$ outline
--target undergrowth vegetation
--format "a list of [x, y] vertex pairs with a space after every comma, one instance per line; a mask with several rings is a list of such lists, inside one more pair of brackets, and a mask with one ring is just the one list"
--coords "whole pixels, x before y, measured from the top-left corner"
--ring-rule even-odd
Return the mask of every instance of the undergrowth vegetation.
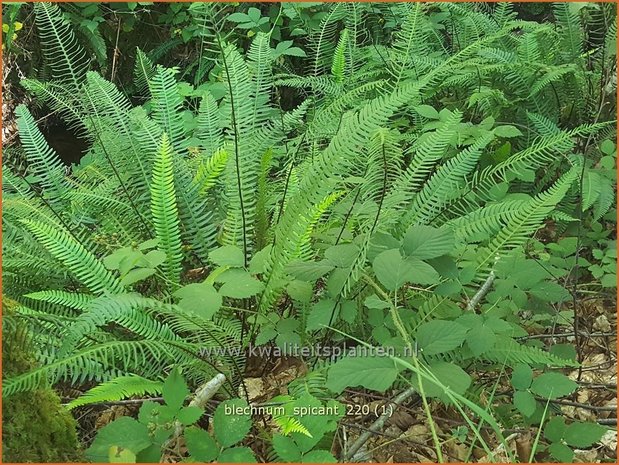
[[[539, 22], [520, 20], [512, 4], [440, 3], [362, 4], [169, 4], [173, 39], [152, 50], [124, 49], [134, 58], [132, 77], [113, 78], [99, 21], [78, 26], [54, 3], [36, 3], [33, 8], [44, 67], [20, 81], [35, 103], [16, 107], [19, 144], [3, 162], [3, 299], [15, 308], [3, 321], [17, 321], [28, 330], [38, 364], [35, 368], [3, 379], [3, 402], [47, 384], [70, 396], [70, 409], [137, 397], [164, 397], [143, 402], [134, 418], [124, 416], [103, 427], [85, 452], [90, 461], [157, 462], [161, 460], [317, 462], [364, 460], [342, 432], [342, 421], [354, 416], [350, 388], [412, 399], [429, 427], [430, 458], [445, 462], [445, 444], [455, 440], [433, 417], [438, 409], [448, 409], [461, 425], [459, 441], [467, 445], [462, 461], [474, 461], [474, 449], [493, 462], [501, 443], [510, 461], [572, 461], [575, 448], [591, 447], [607, 431], [603, 426], [564, 418], [557, 402], [577, 392], [579, 379], [566, 375], [583, 364], [581, 298], [615, 288], [615, 168], [616, 16], [612, 4], [557, 3], [547, 8], [551, 17]], [[87, 154], [68, 168], [47, 142], [36, 120], [42, 110], [52, 112], [89, 143]], [[273, 391], [255, 388], [255, 382], [282, 360], [292, 361], [297, 373]], [[526, 457], [507, 446], [508, 429], [528, 429], [534, 434]], [[171, 66], [168, 49], [185, 43], [192, 59], [181, 67]], [[531, 337], [563, 333], [573, 335], [572, 344]], [[282, 408], [247, 413], [250, 405]], [[13, 17], [8, 34], [18, 41]], [[126, 4], [129, 13], [144, 4]]]

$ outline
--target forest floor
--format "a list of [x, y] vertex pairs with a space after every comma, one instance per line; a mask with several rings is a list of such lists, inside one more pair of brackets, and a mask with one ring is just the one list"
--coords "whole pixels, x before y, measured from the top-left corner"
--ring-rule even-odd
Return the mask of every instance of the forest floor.
[[[615, 310], [614, 300], [587, 299], [579, 303], [582, 336], [580, 340], [582, 367], [565, 373], [580, 384], [580, 389], [570, 397], [552, 404], [561, 410], [567, 419], [596, 422], [613, 427], [616, 423], [617, 400], [616, 395], [617, 372]], [[353, 456], [352, 461], [386, 463], [438, 462], [431, 433], [420, 399], [412, 397], [393, 412], [383, 427], [372, 433], [361, 449]], [[489, 462], [488, 454], [477, 444], [458, 411], [437, 402], [432, 404], [432, 417], [442, 444], [443, 460], [450, 462]], [[251, 400], [268, 399], [276, 395], [286, 393], [286, 385], [308, 369], [301, 359], [288, 358], [270, 361], [266, 372], [260, 364], [250, 363], [244, 380]], [[362, 389], [354, 390], [345, 390], [341, 403], [349, 405], [369, 405], [369, 414], [344, 417], [340, 423], [339, 433], [332, 450], [337, 458], [363, 433], [370, 430], [378, 418], [374, 412], [380, 412], [383, 405], [388, 404], [399, 393], [389, 392], [382, 396]], [[135, 416], [141, 404], [140, 398], [121, 402], [77, 408], [74, 412], [80, 426], [80, 437], [85, 447], [93, 440], [98, 430], [113, 420], [126, 415]], [[593, 448], [575, 451], [575, 461], [584, 463], [617, 462], [617, 431], [609, 431]], [[528, 462], [538, 429], [505, 429], [504, 434], [512, 454], [522, 462]], [[490, 447], [494, 447], [494, 461], [509, 463], [509, 456], [495, 439], [491, 429], [482, 425], [482, 434]], [[547, 345], [554, 343], [575, 342], [574, 335], [566, 328], [556, 331], [555, 337], [549, 334], [531, 334], [530, 338], [541, 339]], [[495, 402], [510, 402], [512, 393], [507, 376], [505, 382], [498, 386]], [[247, 438], [247, 445], [253, 448], [258, 456], [267, 457], [266, 444], [258, 436]], [[534, 457], [537, 462], [549, 461], [549, 457], [541, 452]], [[491, 389], [495, 379], [487, 378], [486, 382]], [[471, 373], [472, 377], [485, 378], [482, 373]], [[218, 401], [214, 400], [211, 405], [213, 411]], [[68, 390], [62, 394], [73, 397]]]

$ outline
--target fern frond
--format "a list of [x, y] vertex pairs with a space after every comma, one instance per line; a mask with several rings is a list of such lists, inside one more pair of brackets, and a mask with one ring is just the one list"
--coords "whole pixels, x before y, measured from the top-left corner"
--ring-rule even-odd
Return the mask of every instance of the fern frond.
[[512, 367], [520, 363], [531, 364], [540, 364], [545, 366], [564, 367], [577, 367], [578, 363], [572, 360], [564, 359], [535, 347], [523, 345], [510, 338], [502, 336], [497, 336], [496, 344], [490, 349], [483, 354], [483, 358], [498, 363], [508, 365]]
[[166, 261], [163, 266], [166, 277], [173, 283], [180, 283], [182, 253], [178, 211], [175, 192], [172, 153], [172, 149], [167, 135], [164, 132], [153, 166], [153, 173], [150, 189], [151, 199], [150, 204], [153, 224], [160, 248], [166, 253]]
[[68, 189], [68, 185], [65, 179], [64, 167], [60, 159], [53, 149], [50, 148], [36, 124], [35, 120], [25, 106], [19, 105], [15, 111], [17, 118], [17, 123], [20, 140], [25, 151], [32, 173], [43, 188], [43, 192], [44, 196], [52, 205], [62, 203]]
[[95, 294], [101, 294], [106, 291], [114, 293], [122, 292], [122, 287], [119, 280], [112, 275], [104, 266], [102, 262], [89, 251], [69, 233], [65, 230], [51, 225], [36, 221], [23, 220], [24, 225], [51, 254], [60, 261], [87, 287]]
[[3, 398], [19, 392], [34, 390], [47, 381], [52, 383], [62, 380], [69, 380], [74, 383], [88, 381], [112, 374], [118, 376], [124, 373], [140, 373], [145, 377], [154, 377], [161, 373], [166, 365], [178, 363], [187, 363], [196, 358], [197, 347], [193, 345], [184, 343], [175, 343], [147, 340], [137, 341], [111, 341], [89, 347], [71, 354], [65, 358], [52, 362], [26, 373], [3, 380]]
[[167, 134], [171, 144], [177, 152], [182, 153], [186, 144], [183, 137], [184, 131], [184, 126], [181, 113], [183, 103], [183, 99], [179, 94], [175, 76], [176, 70], [157, 66], [156, 71], [154, 75], [149, 82], [153, 108], [152, 113], [153, 120], [157, 122], [162, 129]]
[[80, 89], [83, 78], [87, 68], [87, 58], [86, 54], [77, 41], [70, 23], [64, 16], [58, 5], [53, 3], [42, 2], [34, 4], [35, 17], [39, 35], [43, 48], [44, 56], [53, 72], [53, 80], [67, 83], [76, 92]]
[[103, 383], [91, 389], [67, 404], [66, 407], [70, 410], [81, 406], [120, 400], [133, 396], [155, 395], [162, 393], [163, 383], [160, 381], [154, 381], [135, 375], [122, 376]]
[[25, 297], [36, 300], [64, 306], [76, 309], [82, 310], [86, 309], [95, 296], [59, 290], [46, 290], [42, 291], [34, 292], [24, 295]]

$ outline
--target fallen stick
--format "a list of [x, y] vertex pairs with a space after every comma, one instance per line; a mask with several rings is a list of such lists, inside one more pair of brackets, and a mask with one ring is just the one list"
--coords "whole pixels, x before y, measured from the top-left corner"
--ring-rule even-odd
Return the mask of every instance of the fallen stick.
[[[367, 429], [361, 434], [346, 453], [344, 459], [345, 461], [349, 461], [359, 450], [371, 436], [379, 430], [382, 429], [388, 419], [393, 413], [390, 409], [386, 409], [382, 415]], [[400, 405], [414, 394], [417, 393], [415, 389], [411, 387], [401, 393], [390, 402], [396, 406], [396, 407]]]
[[469, 302], [466, 308], [467, 311], [474, 311], [477, 306], [485, 295], [487, 294], [491, 287], [495, 279], [495, 274], [494, 270], [490, 272], [488, 277], [482, 286]]
[[[226, 379], [224, 374], [219, 373], [212, 379], [198, 388], [194, 397], [189, 404], [190, 407], [197, 407], [203, 409], [206, 405], [209, 399], [211, 399], [224, 383]], [[175, 430], [173, 435], [166, 444], [166, 449], [173, 445], [177, 438], [182, 434], [183, 426], [179, 421], [175, 421]]]

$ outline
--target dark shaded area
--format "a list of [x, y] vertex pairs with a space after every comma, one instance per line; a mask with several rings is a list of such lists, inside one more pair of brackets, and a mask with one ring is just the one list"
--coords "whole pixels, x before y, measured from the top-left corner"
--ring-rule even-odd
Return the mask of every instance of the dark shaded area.
[[74, 164], [78, 164], [83, 156], [87, 153], [90, 147], [88, 141], [80, 136], [77, 132], [69, 128], [60, 121], [54, 121], [49, 125], [41, 128], [42, 133], [50, 146], [56, 152], [63, 163], [67, 166]]

